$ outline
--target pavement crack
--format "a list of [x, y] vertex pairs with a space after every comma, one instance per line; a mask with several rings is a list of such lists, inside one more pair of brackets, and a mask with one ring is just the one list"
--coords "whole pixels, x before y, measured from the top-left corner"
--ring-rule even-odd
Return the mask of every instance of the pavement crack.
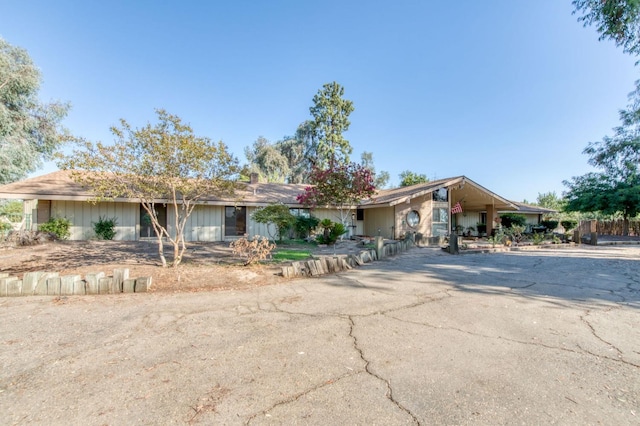
[[244, 424], [248, 425], [261, 414], [266, 416], [271, 411], [280, 406], [294, 402], [308, 394], [315, 391], [334, 384], [346, 378], [362, 373], [364, 370], [359, 370], [343, 374], [343, 375], [329, 379], [323, 382], [283, 399], [278, 401], [268, 408], [253, 414], [248, 417]]
[[620, 357], [618, 358], [600, 355], [592, 352], [578, 345], [577, 346], [579, 350], [564, 347], [545, 344], [541, 342], [532, 342], [519, 340], [501, 336], [493, 336], [473, 332], [454, 327], [449, 327], [437, 326], [432, 324], [402, 319], [391, 315], [387, 316], [399, 322], [431, 328], [438, 330], [449, 331], [454, 331], [472, 336], [490, 339], [502, 340], [514, 343], [539, 347], [547, 349], [558, 350], [578, 354], [586, 354], [594, 357], [622, 363], [634, 367], [640, 367], [640, 366], [621, 358], [622, 354], [615, 346], [601, 339], [599, 339], [618, 351]]
[[[610, 359], [615, 359], [626, 364], [632, 365], [638, 367], [638, 365], [629, 362], [622, 359], [623, 353], [617, 346], [601, 337], [597, 332], [594, 326], [590, 322], [587, 318], [591, 313], [591, 311], [587, 310], [584, 315], [580, 315], [580, 320], [587, 326], [594, 338], [598, 340], [608, 346], [614, 350], [618, 353], [618, 358], [604, 357]], [[592, 353], [582, 348], [585, 352]]]
[[358, 340], [354, 333], [355, 323], [352, 316], [347, 316], [350, 324], [349, 336], [353, 339], [353, 348], [359, 353], [361, 360], [366, 364], [364, 368], [367, 374], [379, 380], [385, 384], [387, 388], [386, 397], [401, 410], [408, 414], [413, 420], [414, 424], [420, 425], [418, 418], [407, 408], [400, 403], [394, 396], [390, 380], [383, 378], [371, 369], [371, 362], [366, 357], [363, 350], [359, 345]]

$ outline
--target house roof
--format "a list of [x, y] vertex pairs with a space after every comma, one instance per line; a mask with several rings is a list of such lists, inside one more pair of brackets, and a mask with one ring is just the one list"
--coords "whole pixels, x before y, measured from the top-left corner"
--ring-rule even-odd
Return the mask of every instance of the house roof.
[[534, 214], [554, 214], [559, 212], [553, 209], [546, 208], [544, 207], [531, 205], [513, 201], [511, 202], [517, 207], [519, 212], [523, 213]]
[[[87, 188], [71, 179], [71, 171], [57, 171], [47, 174], [0, 186], [0, 198], [17, 199], [39, 199], [85, 201], [95, 199], [93, 193]], [[254, 184], [240, 183], [235, 195], [229, 198], [223, 198], [211, 195], [203, 197], [201, 202], [205, 204], [218, 205], [227, 205], [231, 203], [241, 202], [245, 205], [267, 205], [273, 203], [282, 203], [293, 206], [300, 206], [295, 197], [303, 191], [307, 185], [295, 184], [260, 183]], [[138, 202], [138, 200], [123, 198], [115, 198], [114, 201], [129, 202]]]
[[448, 179], [442, 179], [398, 188], [383, 190], [379, 190], [371, 199], [363, 201], [361, 204], [362, 207], [387, 205], [392, 206], [418, 197], [432, 192], [442, 187], [446, 187], [448, 182], [449, 182], [458, 178], [452, 178]]
[[361, 203], [361, 207], [368, 208], [386, 206], [390, 207], [403, 203], [410, 203], [413, 199], [427, 195], [441, 188], [449, 189], [451, 205], [460, 202], [463, 210], [480, 211], [485, 210], [487, 205], [492, 205], [499, 210], [516, 210], [517, 208], [513, 203], [488, 190], [465, 176], [459, 176], [403, 187], [387, 190], [381, 190], [374, 196], [370, 200], [366, 200]]
[[[378, 191], [376, 195], [361, 202], [360, 207], [371, 208], [398, 205], [429, 194], [441, 188], [449, 188], [451, 205], [460, 202], [465, 210], [480, 211], [492, 204], [497, 211], [512, 211], [526, 205], [509, 201], [488, 190], [465, 176], [457, 176], [399, 188]], [[71, 171], [57, 171], [47, 174], [0, 186], [0, 198], [19, 199], [37, 199], [86, 201], [94, 199], [92, 191], [71, 179]], [[201, 199], [200, 203], [212, 205], [226, 205], [240, 203], [251, 206], [262, 206], [274, 203], [281, 203], [294, 207], [300, 206], [296, 198], [308, 185], [298, 184], [257, 183], [240, 183], [235, 195], [231, 197], [206, 196]], [[130, 202], [139, 202], [135, 199], [117, 198], [113, 201]], [[157, 200], [162, 202], [167, 200]]]

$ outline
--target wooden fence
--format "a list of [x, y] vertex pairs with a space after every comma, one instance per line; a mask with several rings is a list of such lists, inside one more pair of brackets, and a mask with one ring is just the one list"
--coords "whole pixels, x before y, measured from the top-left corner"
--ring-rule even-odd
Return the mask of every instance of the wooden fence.
[[[596, 232], [600, 235], [613, 235], [620, 236], [624, 234], [624, 219], [617, 219], [615, 220], [610, 220], [606, 221], [598, 220], [591, 220], [581, 221], [579, 227], [581, 235], [587, 235], [592, 232]], [[629, 220], [629, 236], [640, 236], [640, 220]]]

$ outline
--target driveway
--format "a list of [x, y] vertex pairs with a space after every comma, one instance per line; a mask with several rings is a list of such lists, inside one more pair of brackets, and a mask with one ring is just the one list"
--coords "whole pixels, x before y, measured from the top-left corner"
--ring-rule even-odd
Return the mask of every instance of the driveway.
[[640, 423], [640, 247], [585, 247], [581, 248], [451, 256], [431, 248], [416, 248], [392, 259], [376, 262], [343, 274], [239, 291], [70, 297], [62, 299], [33, 297], [0, 299], [0, 424], [71, 424], [94, 425], [147, 424], [359, 424], [363, 425], [450, 424], [636, 424]]

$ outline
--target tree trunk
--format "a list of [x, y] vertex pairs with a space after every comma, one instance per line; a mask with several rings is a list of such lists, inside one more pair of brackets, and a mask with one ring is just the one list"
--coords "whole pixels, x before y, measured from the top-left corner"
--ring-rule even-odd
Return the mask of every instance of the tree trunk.
[[166, 268], [167, 266], [166, 257], [165, 259], [164, 252], [162, 237], [162, 234], [159, 234], [158, 241], [158, 248], [159, 256], [161, 260], [162, 263], [162, 267]]

